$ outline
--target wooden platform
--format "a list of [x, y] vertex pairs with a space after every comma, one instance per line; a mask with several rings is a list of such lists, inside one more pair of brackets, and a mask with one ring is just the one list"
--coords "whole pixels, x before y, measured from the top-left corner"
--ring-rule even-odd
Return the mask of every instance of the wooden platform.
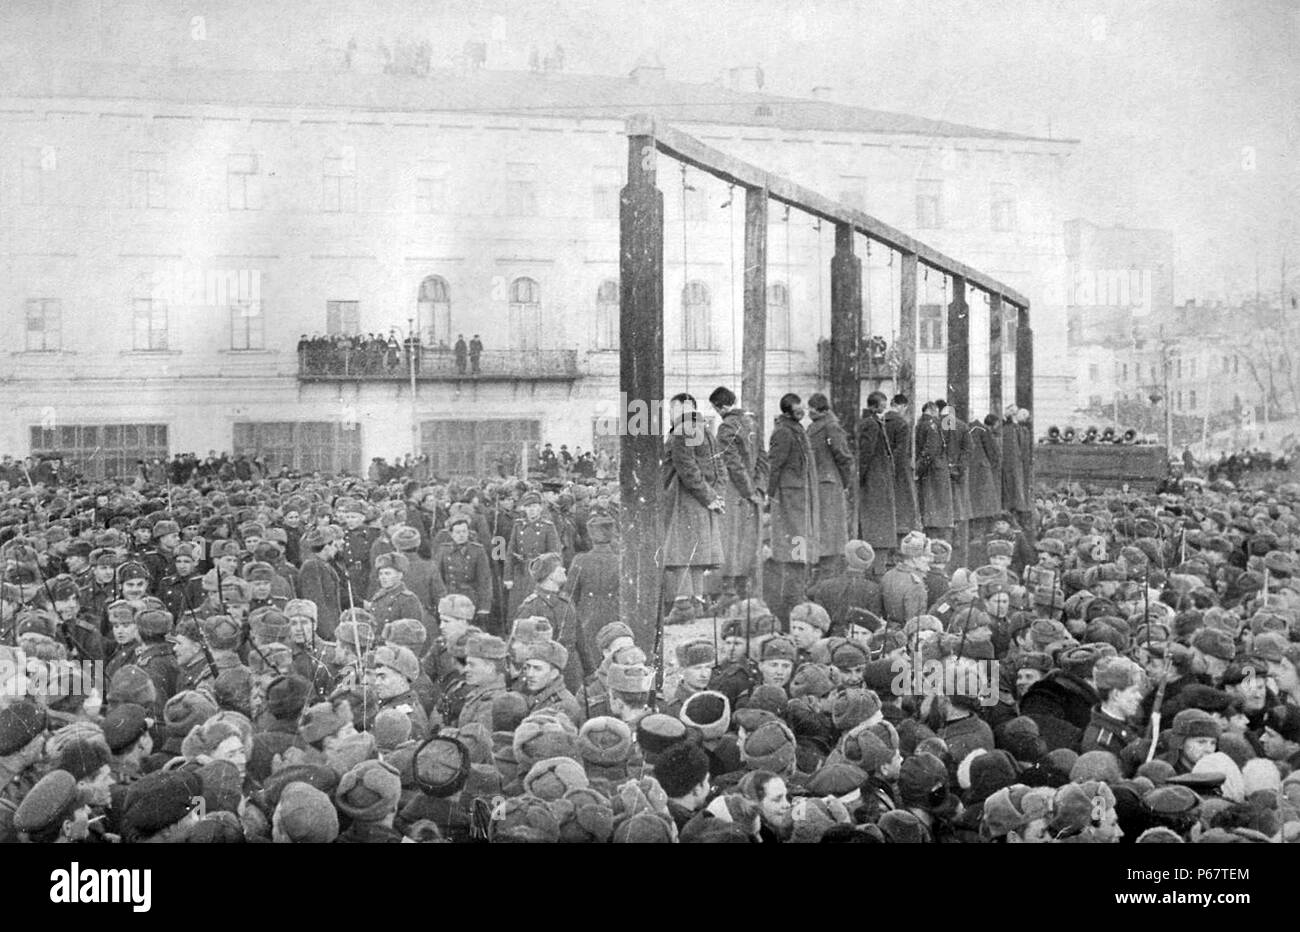
[[1053, 485], [1063, 482], [1075, 482], [1110, 487], [1121, 487], [1125, 482], [1135, 489], [1152, 491], [1168, 473], [1167, 447], [1160, 445], [1072, 444], [1037, 444], [1034, 449], [1034, 473], [1037, 481]]

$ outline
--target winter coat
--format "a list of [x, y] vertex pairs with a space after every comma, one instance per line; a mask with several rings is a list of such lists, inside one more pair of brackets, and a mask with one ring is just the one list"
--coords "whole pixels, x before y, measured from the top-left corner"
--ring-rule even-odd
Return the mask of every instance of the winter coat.
[[898, 412], [890, 411], [885, 414], [882, 419], [893, 460], [895, 522], [898, 533], [902, 535], [911, 530], [920, 530], [914, 475], [912, 430], [906, 418]]
[[969, 431], [970, 447], [970, 462], [968, 472], [968, 485], [972, 518], [988, 518], [1000, 514], [1002, 509], [1001, 482], [1001, 450], [1000, 437], [985, 425], [977, 422], [972, 424]]
[[952, 528], [954, 524], [952, 489], [944, 438], [938, 420], [933, 417], [923, 416], [918, 422], [916, 430], [916, 466], [918, 490], [918, 501], [922, 526], [928, 528]]
[[856, 517], [850, 510], [856, 485], [854, 456], [847, 434], [834, 413], [829, 412], [814, 418], [807, 432], [818, 484], [819, 520], [819, 546], [823, 557], [842, 555], [856, 525]]
[[725, 506], [720, 522], [722, 537], [723, 563], [719, 571], [722, 576], [748, 576], [756, 570], [760, 542], [761, 508], [751, 500], [764, 487], [766, 478], [766, 458], [762, 452], [757, 428], [751, 415], [738, 409], [730, 409], [722, 418], [717, 430], [716, 447], [720, 460], [719, 483]]
[[879, 417], [869, 411], [861, 419], [858, 430], [859, 467], [857, 500], [858, 510], [858, 532], [862, 539], [874, 547], [892, 549], [897, 547], [900, 525], [898, 520], [894, 456], [885, 425]]
[[944, 441], [948, 459], [953, 501], [953, 516], [955, 521], [968, 520], [971, 516], [971, 507], [968, 486], [968, 472], [970, 456], [970, 440], [968, 424], [954, 417], [952, 429], [944, 431]]
[[673, 567], [691, 566], [716, 567], [723, 562], [722, 531], [719, 514], [707, 508], [722, 492], [713, 438], [702, 418], [691, 412], [675, 423], [667, 444], [663, 475], [666, 513], [663, 565]]
[[1024, 481], [1024, 461], [1021, 446], [1021, 434], [1013, 421], [1007, 420], [1002, 427], [1002, 459], [1001, 468], [1002, 500], [1004, 509], [1011, 511], [1028, 511], [1028, 503]]
[[776, 421], [769, 445], [768, 493], [771, 500], [771, 543], [772, 559], [779, 563], [815, 564], [821, 557], [818, 535], [820, 526], [819, 489], [816, 479], [812, 450], [802, 424], [783, 413]]

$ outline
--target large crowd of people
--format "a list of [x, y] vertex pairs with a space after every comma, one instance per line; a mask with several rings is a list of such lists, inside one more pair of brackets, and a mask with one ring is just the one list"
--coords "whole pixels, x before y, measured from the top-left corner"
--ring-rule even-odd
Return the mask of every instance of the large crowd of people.
[[823, 396], [785, 396], [770, 437], [725, 387], [709, 396], [719, 425], [710, 429], [690, 395], [673, 398], [664, 469], [663, 612], [655, 618], [619, 620], [620, 488], [577, 472], [454, 483], [395, 477], [234, 477], [194, 470], [181, 481], [63, 484], [57, 474], [0, 483], [0, 842], [150, 842], [1279, 843], [1300, 841], [1300, 487], [1284, 484], [1248, 491], [1214, 481], [1149, 495], [1119, 489], [1034, 486], [1028, 411], [963, 424], [942, 401], [926, 403], [913, 424], [907, 397], [872, 394], [851, 443]]

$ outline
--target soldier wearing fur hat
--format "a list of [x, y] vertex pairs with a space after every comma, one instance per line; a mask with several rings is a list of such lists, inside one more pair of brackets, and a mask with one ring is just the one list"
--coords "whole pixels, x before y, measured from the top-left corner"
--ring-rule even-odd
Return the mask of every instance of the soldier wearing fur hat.
[[580, 707], [572, 693], [565, 686], [564, 671], [571, 661], [566, 648], [558, 642], [550, 639], [539, 639], [527, 644], [522, 675], [523, 690], [528, 700], [530, 711], [539, 709], [556, 708], [568, 715], [571, 721], [579, 725], [585, 720]]
[[340, 598], [345, 608], [359, 607], [369, 586], [369, 578], [371, 570], [371, 548], [379, 534], [378, 528], [365, 524], [365, 506], [357, 500], [345, 499], [335, 504], [344, 524], [344, 533], [339, 541], [336, 559], [343, 572], [341, 580]]
[[1108, 751], [1118, 759], [1122, 750], [1131, 742], [1141, 737], [1141, 732], [1133, 724], [1140, 714], [1145, 687], [1143, 671], [1139, 665], [1125, 657], [1103, 657], [1095, 664], [1093, 678], [1099, 700], [1080, 742], [1080, 753], [1096, 750]]
[[197, 545], [190, 543], [177, 544], [172, 556], [171, 572], [159, 579], [157, 594], [174, 618], [178, 619], [202, 605], [204, 600], [202, 577], [196, 572], [201, 551]]
[[181, 619], [167, 638], [177, 665], [177, 670], [174, 694], [196, 689], [205, 684], [212, 687], [216, 676], [207, 660], [203, 647], [203, 637], [199, 622], [195, 617]]
[[302, 537], [301, 546], [307, 556], [302, 563], [299, 576], [300, 593], [303, 599], [312, 602], [316, 607], [318, 633], [326, 640], [332, 640], [341, 609], [340, 580], [332, 565], [337, 552], [337, 544], [332, 535], [319, 528], [313, 528]]
[[563, 549], [558, 532], [549, 518], [544, 517], [544, 506], [540, 493], [528, 492], [519, 500], [525, 516], [515, 519], [507, 546], [503, 585], [509, 590], [507, 612], [507, 618], [519, 618], [519, 606], [532, 591], [535, 583], [530, 571], [533, 561], [544, 554], [557, 554]]
[[398, 552], [380, 554], [376, 559], [375, 566], [379, 586], [366, 606], [373, 614], [376, 627], [380, 629], [385, 625], [398, 619], [409, 618], [423, 621], [424, 609], [418, 598], [404, 585], [404, 576], [409, 567], [409, 561], [405, 554]]
[[50, 580], [48, 584], [48, 598], [52, 598], [52, 608], [60, 624], [60, 636], [69, 648], [70, 659], [81, 660], [104, 660], [104, 644], [98, 619], [82, 608], [80, 592], [71, 576], [63, 575]]
[[723, 693], [734, 705], [763, 681], [757, 658], [761, 652], [761, 642], [777, 631], [775, 619], [762, 601], [755, 599], [749, 599], [733, 604], [720, 630], [720, 656], [710, 678], [708, 688]]
[[411, 721], [411, 735], [417, 741], [422, 740], [428, 732], [430, 720], [412, 687], [420, 672], [419, 662], [411, 651], [405, 647], [385, 645], [374, 651], [374, 685], [380, 704], [378, 711], [394, 709], [406, 715]]
[[483, 544], [470, 540], [470, 521], [468, 516], [461, 514], [448, 519], [450, 540], [439, 545], [434, 555], [432, 584], [435, 595], [439, 599], [448, 594], [466, 595], [474, 604], [477, 624], [484, 626], [491, 615], [493, 604], [493, 583], [489, 558]]
[[464, 678], [467, 688], [456, 725], [463, 728], [472, 722], [481, 722], [490, 732], [492, 728], [492, 704], [496, 697], [507, 692], [506, 677], [507, 645], [500, 638], [487, 634], [474, 634], [467, 639]]
[[881, 585], [885, 617], [890, 624], [903, 625], [910, 619], [924, 613], [927, 606], [927, 590], [925, 582], [929, 558], [928, 542], [925, 536], [919, 532], [913, 531], [904, 537], [900, 545], [902, 561], [886, 572]]
[[569, 666], [563, 670], [566, 687], [573, 693], [580, 689], [586, 677], [594, 673], [597, 663], [587, 653], [589, 645], [580, 625], [574, 605], [563, 589], [567, 581], [567, 574], [557, 553], [547, 553], [536, 558], [529, 569], [536, 588], [520, 604], [517, 618], [543, 617], [549, 621], [555, 639], [564, 646], [570, 657]]
[[708, 689], [717, 657], [713, 643], [704, 639], [695, 639], [678, 644], [676, 656], [680, 676], [676, 690], [664, 710], [666, 714], [677, 716], [684, 702], [692, 695]]
[[861, 540], [851, 540], [845, 547], [845, 570], [841, 574], [822, 579], [808, 589], [808, 598], [825, 609], [830, 619], [829, 635], [846, 637], [854, 627], [873, 632], [881, 627], [884, 611], [880, 584], [868, 575], [875, 560], [875, 554], [870, 544]]

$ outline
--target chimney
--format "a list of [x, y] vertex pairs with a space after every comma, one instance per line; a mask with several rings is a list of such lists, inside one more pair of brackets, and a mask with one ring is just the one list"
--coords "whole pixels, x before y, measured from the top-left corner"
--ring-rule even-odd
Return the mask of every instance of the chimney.
[[831, 100], [832, 94], [832, 88], [827, 85], [819, 85], [811, 88], [811, 97], [816, 100], [823, 101], [827, 101]]
[[651, 54], [640, 57], [630, 73], [630, 77], [633, 82], [640, 85], [652, 85], [661, 83], [665, 80], [666, 70], [656, 55]]

